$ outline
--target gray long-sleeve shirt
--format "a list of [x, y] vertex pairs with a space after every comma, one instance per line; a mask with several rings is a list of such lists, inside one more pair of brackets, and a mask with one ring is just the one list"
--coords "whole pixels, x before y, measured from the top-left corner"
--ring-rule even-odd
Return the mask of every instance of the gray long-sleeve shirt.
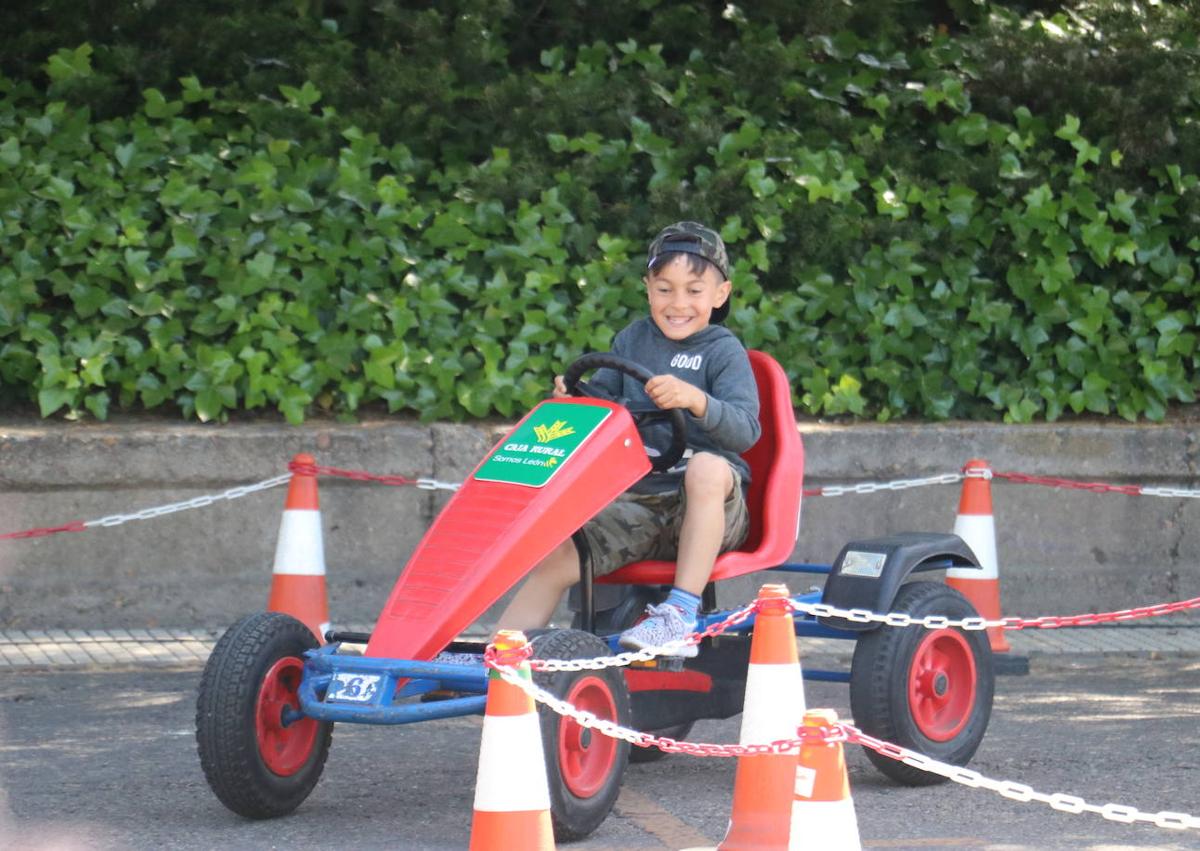
[[[696, 417], [686, 410], [687, 430], [687, 448], [693, 452], [704, 451], [714, 452], [725, 458], [741, 473], [744, 485], [749, 483], [749, 467], [739, 455], [757, 441], [761, 433], [757, 387], [745, 348], [733, 333], [721, 325], [711, 325], [681, 341], [674, 341], [663, 335], [651, 318], [645, 317], [633, 322], [616, 335], [611, 352], [643, 365], [654, 375], [668, 374], [676, 376], [698, 387], [708, 395], [706, 416]], [[588, 383], [594, 388], [626, 403], [634, 410], [654, 410], [655, 406], [638, 381], [614, 370], [600, 369]], [[649, 474], [631, 488], [634, 493], [660, 493], [679, 489], [690, 452], [670, 471]], [[670, 423], [659, 420], [646, 425], [640, 430], [649, 452], [655, 455], [670, 444]]]

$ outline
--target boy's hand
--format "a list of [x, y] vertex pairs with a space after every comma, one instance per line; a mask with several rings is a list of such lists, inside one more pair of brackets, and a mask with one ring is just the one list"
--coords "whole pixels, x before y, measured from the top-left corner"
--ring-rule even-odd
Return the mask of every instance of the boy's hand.
[[707, 395], [697, 387], [675, 376], [665, 374], [655, 376], [646, 383], [644, 389], [653, 402], [660, 408], [666, 410], [680, 408], [686, 409], [696, 417], [703, 417], [707, 410]]
[[566, 389], [563, 375], [556, 375], [554, 381], [554, 387], [552, 395], [553, 398], [564, 398], [570, 395]]

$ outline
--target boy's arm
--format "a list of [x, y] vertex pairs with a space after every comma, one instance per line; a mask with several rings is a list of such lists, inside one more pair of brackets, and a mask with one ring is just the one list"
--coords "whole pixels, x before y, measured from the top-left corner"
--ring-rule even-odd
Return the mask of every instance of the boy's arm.
[[710, 385], [707, 395], [707, 405], [703, 416], [697, 417], [697, 423], [715, 443], [730, 451], [740, 453], [754, 445], [761, 433], [757, 386], [748, 357], [740, 343], [729, 341], [735, 344], [723, 349], [710, 363]]

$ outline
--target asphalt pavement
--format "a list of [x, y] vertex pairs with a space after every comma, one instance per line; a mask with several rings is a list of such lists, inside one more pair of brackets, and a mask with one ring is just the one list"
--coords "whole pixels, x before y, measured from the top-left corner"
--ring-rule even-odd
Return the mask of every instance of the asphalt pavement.
[[[196, 753], [194, 721], [199, 664], [183, 665], [11, 668], [0, 673], [0, 848], [27, 851], [116, 851], [308, 849], [460, 851], [468, 845], [482, 719], [472, 716], [400, 726], [337, 725], [329, 763], [313, 794], [290, 816], [262, 821], [244, 819], [225, 809], [207, 787]], [[932, 787], [903, 787], [883, 777], [856, 746], [846, 750], [850, 781], [863, 849], [1001, 851], [1183, 851], [1200, 847], [1200, 831], [1181, 831], [1057, 811], [1037, 801], [1021, 801], [1022, 783], [1043, 794], [1077, 795], [1092, 805], [1117, 804], [1151, 814], [1166, 811], [1200, 814], [1200, 661], [1171, 651], [1157, 659], [1061, 653], [1032, 658], [1029, 675], [1000, 678], [988, 733], [969, 767], [985, 777], [1012, 783], [1013, 799], [954, 782]], [[673, 851], [718, 843], [728, 822], [736, 761], [669, 756], [660, 761], [629, 766], [614, 811], [590, 838], [559, 848], [574, 851]], [[815, 682], [804, 687], [808, 706], [832, 708], [848, 718], [847, 691], [843, 684]], [[742, 717], [698, 722], [688, 741], [737, 742]]]

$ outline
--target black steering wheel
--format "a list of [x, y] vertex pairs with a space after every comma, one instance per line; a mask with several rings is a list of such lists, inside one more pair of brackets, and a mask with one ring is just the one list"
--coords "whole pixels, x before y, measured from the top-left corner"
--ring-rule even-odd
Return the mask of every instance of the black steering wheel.
[[[564, 372], [563, 378], [566, 389], [571, 395], [595, 398], [604, 398], [579, 379], [584, 373], [599, 368], [609, 368], [629, 376], [643, 385], [655, 376], [639, 363], [611, 353], [587, 353], [575, 360]], [[672, 437], [670, 445], [661, 455], [651, 458], [651, 467], [654, 472], [662, 472], [670, 469], [681, 459], [686, 448], [686, 420], [682, 409], [671, 409], [633, 410], [626, 406], [637, 425], [659, 419], [668, 419], [672, 428]]]

